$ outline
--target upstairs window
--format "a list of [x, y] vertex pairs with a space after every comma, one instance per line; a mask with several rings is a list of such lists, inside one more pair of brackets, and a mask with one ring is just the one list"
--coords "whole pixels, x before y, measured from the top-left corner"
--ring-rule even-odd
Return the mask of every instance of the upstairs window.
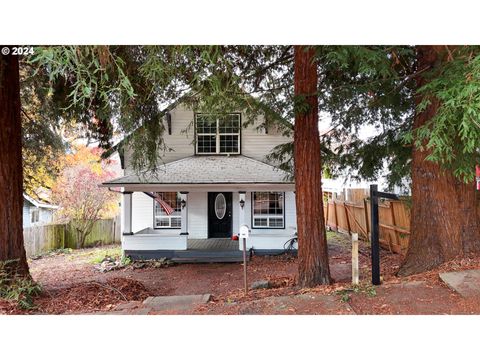
[[208, 114], [196, 114], [196, 154], [240, 154], [240, 133], [241, 119], [240, 114], [230, 114], [220, 117]]
[[252, 195], [252, 212], [253, 228], [284, 228], [284, 192], [254, 192]]
[[155, 228], [181, 228], [181, 201], [179, 193], [175, 192], [159, 192], [155, 194], [157, 198], [153, 200], [154, 202], [154, 222]]

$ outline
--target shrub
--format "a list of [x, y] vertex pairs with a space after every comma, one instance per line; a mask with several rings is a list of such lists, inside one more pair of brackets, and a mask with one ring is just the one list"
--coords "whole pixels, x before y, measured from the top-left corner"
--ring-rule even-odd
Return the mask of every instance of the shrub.
[[16, 272], [12, 273], [11, 269], [16, 267], [11, 265], [19, 260], [9, 260], [5, 261], [0, 261], [0, 297], [6, 300], [15, 302], [18, 307], [26, 310], [35, 308], [33, 298], [41, 292], [41, 287], [37, 284], [29, 277], [19, 276]]

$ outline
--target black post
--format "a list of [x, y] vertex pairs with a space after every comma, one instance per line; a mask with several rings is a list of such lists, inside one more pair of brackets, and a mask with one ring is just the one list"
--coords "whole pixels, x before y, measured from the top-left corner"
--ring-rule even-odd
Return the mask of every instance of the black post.
[[380, 285], [380, 258], [379, 249], [380, 251], [379, 242], [379, 222], [378, 199], [378, 186], [375, 184], [370, 185], [370, 194], [371, 216], [371, 251], [372, 273], [372, 285]]

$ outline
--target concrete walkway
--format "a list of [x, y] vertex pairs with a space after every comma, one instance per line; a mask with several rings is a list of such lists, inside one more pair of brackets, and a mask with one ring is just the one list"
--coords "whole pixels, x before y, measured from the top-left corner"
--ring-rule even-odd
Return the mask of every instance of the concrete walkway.
[[476, 297], [480, 297], [480, 270], [467, 270], [463, 271], [442, 273], [439, 274], [440, 278], [453, 290], [459, 293], [462, 297], [467, 298]]
[[112, 312], [105, 313], [105, 314], [116, 315], [142, 315], [165, 314], [191, 314], [196, 306], [207, 303], [211, 299], [211, 294], [205, 294], [201, 295], [166, 296], [149, 297], [142, 302], [136, 301], [130, 302], [118, 305]]

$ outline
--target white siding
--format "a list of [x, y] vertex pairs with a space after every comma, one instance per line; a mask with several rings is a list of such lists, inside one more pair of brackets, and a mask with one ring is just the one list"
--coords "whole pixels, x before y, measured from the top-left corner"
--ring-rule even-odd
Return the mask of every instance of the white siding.
[[132, 232], [136, 233], [146, 228], [153, 228], [153, 199], [147, 195], [143, 193], [139, 192], [134, 192], [132, 195]]
[[196, 239], [202, 239], [208, 237], [208, 211], [207, 213], [208, 193], [206, 192], [190, 192], [188, 195], [188, 203], [187, 207], [188, 211], [188, 228], [189, 238]]
[[53, 210], [50, 209], [40, 208], [40, 216], [39, 214], [40, 223], [45, 224], [52, 222], [53, 216]]
[[[164, 141], [167, 147], [174, 150], [159, 154], [162, 163], [167, 163], [190, 156], [195, 155], [194, 142], [194, 111], [190, 110], [180, 105], [171, 111], [172, 134], [168, 135], [168, 128], [165, 121]], [[241, 154], [255, 159], [261, 161], [266, 162], [265, 156], [270, 153], [275, 146], [292, 141], [288, 137], [284, 137], [274, 126], [270, 127], [267, 134], [262, 130], [257, 130], [257, 127], [263, 123], [263, 117], [259, 116], [252, 124], [245, 128], [242, 125], [241, 132]], [[125, 163], [126, 165], [125, 174], [131, 174], [132, 170], [129, 164], [131, 151], [127, 149], [125, 152]], [[247, 121], [246, 115], [242, 113], [242, 124]]]
[[165, 131], [164, 139], [166, 146], [174, 150], [160, 155], [163, 162], [166, 163], [190, 156], [194, 155], [194, 147], [193, 143], [194, 139], [194, 126], [193, 128], [194, 115], [193, 111], [187, 109], [183, 106], [180, 105], [171, 111], [172, 134], [168, 136], [168, 130], [166, 122], [165, 123], [166, 133]]
[[30, 214], [30, 206], [28, 202], [24, 201], [23, 206], [23, 228], [31, 227], [29, 226], [31, 225], [30, 222], [31, 219]]
[[[242, 128], [242, 155], [250, 157], [263, 162], [267, 162], [264, 156], [268, 155], [275, 146], [286, 143], [293, 140], [285, 137], [274, 127], [272, 125], [268, 130], [268, 135], [261, 129], [257, 131], [257, 127], [263, 123], [264, 119], [260, 115], [254, 122], [254, 123], [246, 128]], [[247, 121], [244, 115], [242, 117], [242, 122]]]
[[[243, 224], [239, 224], [239, 211], [240, 213], [239, 206], [239, 193], [237, 192], [232, 192], [232, 234], [238, 234], [240, 225], [242, 225]], [[245, 221], [247, 220], [245, 214]]]
[[122, 240], [122, 246], [123, 250], [187, 250], [187, 245], [186, 238], [182, 236], [176, 235], [167, 235], [156, 233], [149, 234], [137, 234], [129, 236], [124, 236]]

